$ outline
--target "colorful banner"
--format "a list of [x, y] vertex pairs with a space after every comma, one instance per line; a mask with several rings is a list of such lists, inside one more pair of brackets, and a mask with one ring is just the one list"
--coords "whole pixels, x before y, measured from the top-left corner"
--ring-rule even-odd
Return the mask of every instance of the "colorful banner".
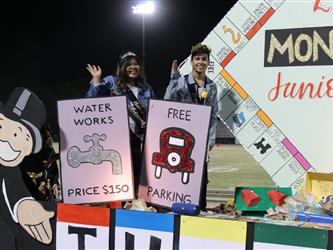
[[57, 210], [57, 224], [56, 245], [57, 249], [109, 249], [110, 220], [110, 209], [106, 208], [86, 206], [82, 206], [58, 203]]
[[179, 249], [245, 249], [247, 228], [247, 223], [245, 222], [224, 220], [207, 218], [199, 217], [181, 216], [180, 225], [180, 238]]
[[58, 112], [60, 132], [60, 156], [61, 166], [63, 199], [65, 203], [91, 203], [134, 199], [132, 166], [130, 146], [126, 97], [122, 96], [117, 97], [97, 98], [58, 101]]
[[[332, 172], [332, 128], [333, 120], [331, 115], [333, 92], [332, 80], [333, 46], [332, 42], [333, 28], [331, 22], [333, 17], [332, 2], [324, 0], [264, 0], [252, 1], [242, 0], [237, 2], [227, 14], [208, 35], [203, 42], [212, 48], [211, 64], [207, 72], [208, 76], [215, 81], [218, 87], [219, 116], [242, 144], [264, 168], [279, 186], [297, 188], [303, 185], [307, 171], [320, 172]], [[181, 69], [182, 74], [187, 74], [191, 68], [187, 58]]]
[[166, 207], [171, 207], [173, 203], [179, 202], [184, 203], [199, 204], [201, 182], [203, 171], [203, 166], [206, 159], [206, 151], [209, 125], [210, 119], [211, 107], [201, 105], [167, 101], [151, 100], [149, 106], [149, 113], [145, 140], [143, 170], [141, 174], [139, 191], [138, 196], [147, 202], [160, 205]]
[[[273, 224], [247, 222], [231, 219], [188, 216], [126, 210], [119, 209], [115, 210], [107, 208], [58, 203], [57, 214], [56, 249], [152, 249], [156, 250], [165, 249], [332, 249], [333, 243], [333, 231], [313, 228], [305, 228], [311, 226], [319, 228], [319, 224], [306, 224], [304, 228], [300, 222], [274, 221], [271, 223], [281, 223], [281, 225]], [[327, 223], [325, 227], [321, 224], [321, 228], [330, 228]], [[53, 244], [49, 249], [55, 249]]]
[[115, 249], [152, 249], [156, 250], [165, 249], [173, 249], [174, 239], [174, 215], [170, 214], [162, 214], [147, 212], [120, 210], [116, 210]]

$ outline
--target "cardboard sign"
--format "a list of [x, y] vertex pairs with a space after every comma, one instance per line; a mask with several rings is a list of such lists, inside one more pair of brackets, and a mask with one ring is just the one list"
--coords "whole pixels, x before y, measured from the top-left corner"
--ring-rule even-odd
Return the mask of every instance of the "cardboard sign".
[[199, 204], [201, 182], [203, 171], [203, 166], [206, 159], [206, 151], [209, 125], [210, 119], [211, 107], [207, 106], [167, 101], [151, 100], [149, 106], [149, 112], [144, 150], [144, 155], [143, 170], [141, 174], [139, 192], [138, 196], [147, 202], [162, 205], [160, 206], [171, 207], [173, 203], [184, 203]]
[[51, 247], [54, 232], [52, 231], [51, 219], [54, 215], [54, 211], [47, 211], [41, 203], [32, 198], [22, 177], [20, 166], [25, 158], [30, 156], [33, 153], [38, 153], [43, 146], [41, 129], [46, 119], [46, 109], [44, 103], [32, 92], [28, 89], [23, 87], [17, 87], [12, 92], [5, 104], [0, 103], [0, 180], [1, 184], [0, 191], [0, 210], [1, 215], [0, 222], [0, 242], [2, 249], [13, 249], [22, 248], [39, 249], [45, 244]]
[[263, 249], [267, 250], [272, 249], [329, 249], [328, 244], [328, 238], [329, 236], [328, 231], [324, 230], [308, 228], [303, 228], [288, 226], [273, 225], [271, 224], [255, 223], [254, 228], [254, 236], [253, 249]]
[[[165, 249], [332, 249], [332, 232], [325, 227], [317, 226], [326, 230], [317, 229], [302, 227], [300, 223], [288, 223], [284, 222], [280, 225], [242, 221], [230, 218], [226, 219], [219, 217], [212, 218], [206, 217], [199, 217], [136, 211], [118, 209], [112, 210], [105, 208], [58, 203], [57, 214], [57, 222], [56, 245], [57, 249], [152, 249], [156, 250]], [[54, 250], [54, 245], [49, 248]], [[37, 247], [29, 249], [40, 249]]]
[[[242, 144], [264, 168], [279, 186], [297, 188], [303, 185], [307, 171], [328, 173], [332, 171], [332, 129], [333, 119], [331, 115], [333, 92], [332, 87], [333, 75], [331, 66], [333, 62], [333, 46], [331, 40], [333, 29], [332, 22], [333, 14], [332, 10], [333, 6], [332, 2], [324, 0], [295, 1], [289, 0], [252, 1], [242, 0], [237, 2], [227, 14], [208, 35], [202, 42], [212, 48], [211, 65], [207, 71], [208, 76], [215, 81], [218, 86], [219, 116]], [[180, 70], [184, 75], [190, 72], [189, 58]]]
[[238, 221], [232, 221], [217, 219], [195, 217], [185, 216], [181, 216], [180, 229], [180, 238], [179, 249], [245, 249], [247, 228], [247, 223]]
[[116, 210], [115, 249], [152, 249], [156, 250], [165, 249], [173, 249], [174, 239], [174, 215], [170, 214], [163, 214], [147, 212], [122, 210]]
[[307, 192], [311, 192], [314, 196], [314, 198], [318, 201], [321, 199], [333, 194], [333, 173], [327, 174], [329, 173], [318, 173], [308, 172], [306, 178], [306, 187], [305, 191]]
[[133, 187], [132, 166], [130, 149], [127, 106], [127, 101], [125, 96], [119, 96], [115, 97], [82, 99], [58, 101], [58, 110], [60, 133], [60, 154], [62, 181], [63, 198], [65, 203], [91, 203], [133, 199], [134, 195]]
[[57, 249], [109, 249], [110, 209], [106, 208], [85, 206], [74, 205], [58, 203], [57, 210], [57, 224], [56, 243]]

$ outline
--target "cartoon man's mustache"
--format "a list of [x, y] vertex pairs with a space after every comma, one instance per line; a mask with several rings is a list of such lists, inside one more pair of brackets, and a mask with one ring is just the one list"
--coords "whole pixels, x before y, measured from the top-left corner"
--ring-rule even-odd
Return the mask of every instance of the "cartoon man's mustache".
[[13, 161], [20, 155], [21, 151], [15, 151], [8, 142], [9, 141], [4, 141], [0, 140], [0, 158], [4, 160], [5, 161]]

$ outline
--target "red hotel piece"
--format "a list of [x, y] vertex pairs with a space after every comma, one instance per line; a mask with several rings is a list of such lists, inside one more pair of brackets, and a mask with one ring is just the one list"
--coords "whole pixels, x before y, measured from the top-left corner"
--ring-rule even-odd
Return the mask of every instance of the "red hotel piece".
[[254, 193], [254, 191], [247, 189], [243, 190], [242, 191], [242, 199], [247, 206], [254, 206], [258, 204], [261, 199], [259, 196]]
[[275, 205], [280, 206], [285, 203], [284, 201], [288, 196], [285, 194], [277, 190], [270, 190], [268, 193], [269, 198]]

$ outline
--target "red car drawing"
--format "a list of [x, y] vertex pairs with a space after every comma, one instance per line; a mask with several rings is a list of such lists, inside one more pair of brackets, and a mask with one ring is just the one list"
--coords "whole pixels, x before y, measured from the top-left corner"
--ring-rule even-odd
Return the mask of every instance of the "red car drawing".
[[152, 164], [156, 166], [155, 173], [155, 178], [160, 178], [162, 173], [162, 168], [167, 168], [171, 173], [182, 172], [182, 178], [181, 180], [183, 184], [187, 184], [189, 181], [189, 173], [193, 173], [195, 164], [194, 160], [190, 158], [195, 142], [194, 136], [187, 131], [183, 129], [174, 127], [170, 127], [163, 130], [160, 135], [160, 152], [154, 152], [152, 159]]

